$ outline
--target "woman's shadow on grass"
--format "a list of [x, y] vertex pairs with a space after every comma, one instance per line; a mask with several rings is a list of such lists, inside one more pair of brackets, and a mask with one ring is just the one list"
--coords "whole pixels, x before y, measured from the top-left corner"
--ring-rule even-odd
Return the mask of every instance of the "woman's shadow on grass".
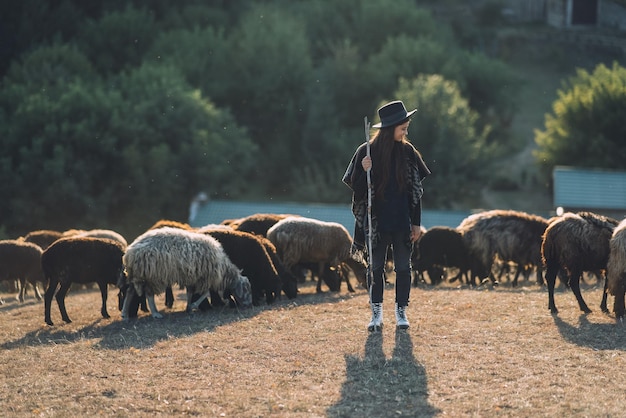
[[391, 359], [386, 359], [383, 350], [383, 332], [377, 332], [369, 333], [365, 346], [365, 354], [364, 358], [352, 355], [346, 356], [346, 380], [342, 387], [341, 399], [327, 410], [328, 417], [367, 416], [373, 417], [393, 416], [431, 417], [441, 412], [428, 403], [428, 389], [426, 372], [423, 366], [413, 357], [413, 346], [410, 335], [407, 331], [397, 330], [395, 336], [395, 345]]

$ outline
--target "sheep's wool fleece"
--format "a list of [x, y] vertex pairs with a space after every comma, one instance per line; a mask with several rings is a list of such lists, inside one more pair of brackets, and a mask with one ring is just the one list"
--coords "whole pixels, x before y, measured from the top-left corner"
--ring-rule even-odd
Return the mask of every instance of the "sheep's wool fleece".
[[129, 245], [123, 258], [123, 262], [130, 281], [133, 283], [138, 293], [142, 294], [144, 284], [155, 294], [163, 293], [168, 285], [178, 284], [182, 286], [195, 286], [198, 293], [203, 293], [211, 289], [221, 291], [230, 286], [239, 276], [238, 268], [232, 264], [217, 240], [207, 235], [170, 227], [164, 227], [148, 231], [136, 239]]
[[276, 247], [285, 265], [290, 267], [300, 262], [328, 262], [332, 265], [336, 265], [349, 258], [352, 239], [347, 229], [337, 222], [327, 222], [305, 217], [288, 217], [278, 222], [268, 230], [267, 237]]

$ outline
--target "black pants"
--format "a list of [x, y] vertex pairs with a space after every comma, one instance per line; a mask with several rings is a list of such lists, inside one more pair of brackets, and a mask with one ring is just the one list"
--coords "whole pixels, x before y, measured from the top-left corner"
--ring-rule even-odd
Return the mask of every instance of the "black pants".
[[400, 306], [408, 306], [411, 287], [411, 255], [412, 249], [409, 238], [410, 230], [401, 232], [381, 232], [379, 241], [371, 253], [371, 258], [370, 267], [373, 273], [368, 279], [373, 275], [373, 283], [368, 283], [370, 294], [370, 302], [375, 303], [383, 302], [384, 280], [384, 272], [386, 260], [387, 250], [391, 246], [393, 252], [394, 270], [396, 274], [395, 287], [395, 302]]

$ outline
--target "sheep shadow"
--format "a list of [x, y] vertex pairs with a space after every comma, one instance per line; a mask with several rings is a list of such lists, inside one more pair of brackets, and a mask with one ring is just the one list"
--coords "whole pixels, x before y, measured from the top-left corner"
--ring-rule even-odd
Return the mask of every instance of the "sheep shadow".
[[383, 332], [369, 333], [365, 345], [365, 357], [350, 355], [345, 356], [346, 366], [346, 379], [342, 387], [340, 400], [326, 411], [328, 417], [343, 417], [352, 416], [357, 412], [359, 416], [392, 416], [432, 417], [441, 412], [428, 403], [428, 397], [427, 376], [424, 368], [415, 358], [413, 354], [413, 346], [410, 334], [406, 331], [398, 330], [395, 335], [395, 345], [391, 359], [387, 359], [383, 351]]
[[586, 314], [581, 314], [578, 319], [578, 325], [573, 325], [564, 321], [556, 314], [551, 315], [560, 334], [564, 340], [582, 347], [587, 347], [597, 351], [604, 350], [617, 350], [626, 351], [626, 330], [623, 324], [617, 323], [590, 323]]
[[[294, 299], [281, 299], [270, 305], [265, 304], [247, 309], [239, 309], [227, 306], [215, 307], [203, 312], [188, 313], [184, 311], [163, 310], [164, 318], [156, 319], [145, 313], [140, 313], [138, 317], [123, 322], [115, 313], [111, 312], [112, 319], [99, 318], [90, 323], [80, 327], [57, 320], [54, 326], [45, 326], [26, 333], [19, 339], [5, 342], [0, 347], [6, 349], [14, 349], [27, 346], [70, 344], [81, 341], [97, 341], [94, 345], [95, 349], [109, 350], [140, 349], [151, 348], [160, 342], [175, 338], [183, 338], [205, 332], [212, 332], [215, 328], [249, 319], [264, 311], [284, 307], [296, 307], [327, 303], [337, 303], [355, 294], [334, 292], [308, 293], [301, 295]], [[23, 306], [15, 302], [15, 306]], [[176, 298], [181, 300], [182, 296]]]
[[187, 313], [183, 311], [165, 313], [164, 318], [155, 319], [150, 316], [143, 316], [126, 321], [114, 319], [98, 319], [92, 323], [78, 328], [63, 323], [50, 327], [44, 327], [29, 332], [19, 339], [5, 342], [0, 348], [7, 349], [13, 349], [28, 346], [34, 346], [68, 344], [88, 340], [97, 341], [94, 345], [95, 349], [112, 350], [122, 350], [130, 348], [143, 349], [152, 347], [159, 342], [173, 338], [186, 337], [202, 332], [210, 332], [218, 327], [247, 319], [257, 314], [258, 310], [251, 309], [245, 310], [240, 310], [224, 307], [202, 312]]

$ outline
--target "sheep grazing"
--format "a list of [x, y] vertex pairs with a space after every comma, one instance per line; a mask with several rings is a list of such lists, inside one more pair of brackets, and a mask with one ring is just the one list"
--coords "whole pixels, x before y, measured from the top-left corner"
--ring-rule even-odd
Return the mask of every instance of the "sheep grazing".
[[102, 298], [101, 314], [103, 318], [110, 318], [106, 308], [108, 284], [117, 284], [123, 274], [122, 258], [124, 251], [123, 245], [116, 241], [107, 239], [87, 237], [67, 237], [56, 241], [44, 251], [41, 257], [41, 264], [45, 278], [48, 280], [48, 286], [44, 295], [45, 307], [45, 322], [49, 325], [53, 325], [51, 318], [51, 302], [55, 292], [62, 319], [67, 323], [71, 322], [65, 307], [65, 297], [72, 283], [79, 283], [83, 284], [94, 282], [98, 284]]
[[[496, 255], [504, 262], [512, 261], [520, 266], [534, 265], [538, 267], [537, 271], [538, 281], [542, 282], [541, 275], [541, 248], [542, 236], [548, 224], [548, 220], [542, 217], [519, 211], [507, 210], [492, 210], [471, 215], [461, 222], [457, 229], [461, 233], [469, 251], [472, 274], [472, 283], [475, 284], [475, 277], [484, 278], [489, 277], [493, 283], [498, 284], [492, 272], [493, 263]], [[513, 283], [517, 284], [517, 274]], [[523, 270], [519, 269], [518, 274]]]
[[281, 288], [281, 280], [275, 267], [265, 247], [258, 237], [253, 234], [245, 232], [233, 230], [229, 228], [219, 228], [208, 227], [200, 228], [197, 232], [210, 235], [220, 243], [228, 257], [242, 272], [250, 281], [252, 294], [252, 304], [259, 305], [261, 297], [265, 294], [266, 301], [269, 305], [274, 302], [275, 298], [280, 296]]
[[[591, 312], [580, 293], [580, 278], [584, 271], [606, 270], [610, 251], [610, 243], [617, 221], [607, 217], [587, 212], [581, 212], [577, 214], [567, 213], [550, 223], [543, 236], [542, 249], [542, 257], [546, 269], [545, 278], [548, 286], [549, 296], [549, 303], [548, 307], [552, 313], [558, 313], [554, 300], [554, 290], [557, 274], [562, 270], [567, 276], [567, 283], [576, 297], [581, 310], [587, 313]], [[600, 307], [605, 312], [607, 311], [606, 302], [606, 292], [604, 292]], [[605, 279], [605, 291], [607, 285]]]
[[[322, 221], [304, 217], [288, 217], [278, 222], [267, 231], [267, 237], [275, 245], [279, 258], [288, 270], [292, 271], [298, 263], [318, 263], [318, 271], [320, 277], [323, 273], [325, 263], [338, 269], [342, 263], [352, 259], [350, 251], [352, 240], [350, 234], [344, 226], [338, 223]], [[341, 283], [338, 279], [336, 283], [328, 286], [333, 291], [338, 291]], [[317, 291], [321, 293], [321, 280], [317, 281]]]
[[278, 222], [286, 218], [296, 216], [298, 215], [280, 214], [267, 214], [255, 214], [242, 218], [231, 224], [232, 228], [242, 231], [252, 233], [256, 235], [267, 236], [267, 231]]
[[[239, 270], [230, 260], [217, 240], [211, 236], [191, 231], [187, 231], [177, 228], [163, 227], [148, 231], [136, 238], [127, 248], [123, 258], [129, 289], [123, 305], [122, 318], [128, 319], [129, 302], [135, 292], [140, 295], [146, 293], [149, 307], [153, 317], [163, 318], [155, 306], [154, 295], [164, 292], [168, 286], [176, 284], [187, 287], [187, 312], [197, 308], [213, 289], [222, 294], [228, 290], [234, 297], [238, 306], [247, 307], [252, 304], [251, 288], [249, 280], [240, 274]], [[194, 291], [202, 295], [197, 301], [191, 302]]]
[[[31, 242], [26, 242], [22, 240], [2, 240], [0, 243], [0, 281], [19, 280], [20, 284], [18, 299], [20, 302], [24, 302], [26, 283], [31, 283], [35, 290], [35, 295], [38, 301], [42, 299], [41, 294], [37, 286], [37, 282], [44, 283], [44, 276], [41, 267], [41, 261], [42, 249], [37, 245]], [[0, 298], [0, 304], [4, 303]]]
[[[190, 231], [195, 230], [187, 223], [181, 222], [173, 220], [161, 219], [151, 226], [148, 230], [159, 229], [157, 228], [168, 227], [177, 228]], [[168, 286], [165, 292], [165, 304], [167, 308], [172, 308], [174, 303], [174, 297], [172, 287]], [[142, 297], [140, 301], [137, 296], [137, 301], [141, 306], [143, 311], [147, 312], [148, 310], [146, 303], [145, 297]], [[131, 317], [137, 312], [137, 308], [133, 302]], [[125, 296], [124, 291], [126, 290], [122, 290], [120, 296], [122, 300]]]
[[626, 274], [626, 219], [620, 222], [615, 228], [609, 243], [610, 251], [607, 266], [607, 291], [615, 297], [614, 302], [614, 312], [617, 320], [623, 322], [625, 310]]
[[469, 254], [464, 240], [461, 234], [457, 229], [443, 226], [437, 226], [429, 229], [424, 233], [416, 243], [416, 247], [414, 251], [413, 267], [416, 274], [413, 285], [417, 285], [417, 279], [425, 271], [427, 272], [432, 285], [436, 285], [442, 282], [442, 272], [444, 267], [455, 267], [459, 269], [459, 274], [453, 279], [455, 280], [463, 275], [467, 275], [470, 268]]

